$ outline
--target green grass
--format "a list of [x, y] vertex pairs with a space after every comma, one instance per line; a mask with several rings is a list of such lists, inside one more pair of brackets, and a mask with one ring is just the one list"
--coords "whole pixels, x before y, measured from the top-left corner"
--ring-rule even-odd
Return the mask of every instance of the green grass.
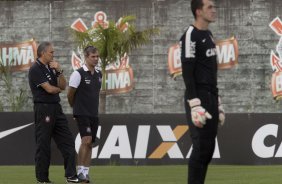
[[[90, 175], [92, 179], [95, 179], [95, 184], [187, 184], [187, 166], [95, 166], [90, 169]], [[209, 168], [205, 184], [282, 184], [282, 166], [225, 166], [211, 165]], [[0, 166], [0, 184], [30, 184], [35, 183], [34, 170], [34, 166]], [[57, 184], [65, 184], [64, 176], [63, 166], [50, 166], [50, 179]]]

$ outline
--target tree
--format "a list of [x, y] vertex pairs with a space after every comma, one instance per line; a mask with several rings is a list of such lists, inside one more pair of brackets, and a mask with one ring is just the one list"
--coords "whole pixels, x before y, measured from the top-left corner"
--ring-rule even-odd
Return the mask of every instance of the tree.
[[[0, 79], [3, 81], [4, 85], [3, 84], [4, 90], [4, 94], [2, 94], [2, 97], [0, 101], [0, 112], [6, 111], [10, 111], [15, 112], [23, 110], [23, 108], [28, 99], [27, 93], [26, 90], [20, 87], [15, 89], [12, 84], [13, 84], [12, 71], [12, 65], [14, 61], [13, 59], [12, 62], [5, 65], [4, 64], [2, 61], [1, 57], [0, 59]], [[4, 105], [7, 104], [11, 105], [10, 106], [10, 108], [4, 109]]]
[[[74, 31], [74, 37], [77, 44], [80, 48], [84, 48], [90, 45], [95, 46], [99, 51], [101, 62], [101, 67], [103, 75], [103, 79], [102, 88], [104, 92], [106, 88], [106, 67], [110, 64], [120, 60], [125, 54], [129, 54], [132, 50], [140, 47], [150, 42], [152, 36], [159, 33], [159, 28], [149, 28], [142, 31], [137, 31], [135, 25], [130, 23], [136, 20], [135, 16], [124, 16], [116, 23], [113, 21], [109, 21], [109, 23], [106, 27], [103, 25], [97, 24], [97, 26], [88, 30], [85, 32]], [[100, 112], [105, 113], [106, 96], [106, 92], [100, 94], [100, 104], [101, 108]]]

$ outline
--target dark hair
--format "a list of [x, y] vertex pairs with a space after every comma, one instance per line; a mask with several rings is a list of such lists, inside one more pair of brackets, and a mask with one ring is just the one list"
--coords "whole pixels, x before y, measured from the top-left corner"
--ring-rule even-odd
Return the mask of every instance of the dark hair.
[[84, 56], [87, 57], [91, 54], [89, 53], [94, 53], [98, 52], [98, 49], [96, 47], [92, 46], [88, 46], [84, 48]]
[[201, 9], [202, 8], [204, 4], [203, 5], [203, 0], [192, 0], [191, 3], [191, 10], [195, 19], [196, 19], [196, 11], [197, 9]]
[[37, 51], [37, 57], [41, 57], [42, 56], [42, 52], [46, 51], [47, 47], [51, 46], [52, 44], [49, 42], [43, 42], [38, 46]]

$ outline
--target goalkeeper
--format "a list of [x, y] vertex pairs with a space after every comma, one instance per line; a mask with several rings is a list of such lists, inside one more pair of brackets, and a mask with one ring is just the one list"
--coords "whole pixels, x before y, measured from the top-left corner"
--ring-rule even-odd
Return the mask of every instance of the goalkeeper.
[[212, 158], [215, 146], [215, 138], [217, 134], [218, 123], [223, 124], [224, 120], [224, 112], [219, 102], [217, 83], [217, 63], [216, 48], [212, 34], [208, 29], [209, 24], [215, 21], [215, 5], [213, 1], [209, 0], [191, 0], [191, 9], [195, 19], [194, 24], [189, 26], [183, 35], [180, 40], [182, 69], [186, 89], [184, 97], [186, 114], [190, 131], [193, 147], [189, 162], [188, 180], [188, 184], [204, 184], [206, 174], [208, 166]]

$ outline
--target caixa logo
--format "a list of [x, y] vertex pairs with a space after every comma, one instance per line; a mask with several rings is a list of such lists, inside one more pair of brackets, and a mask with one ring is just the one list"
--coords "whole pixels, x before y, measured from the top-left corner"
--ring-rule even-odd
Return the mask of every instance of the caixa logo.
[[[137, 133], [133, 136], [129, 136], [128, 131], [128, 127], [125, 125], [113, 125], [109, 133], [102, 136], [107, 136], [104, 142], [100, 142], [100, 144], [96, 146], [92, 149], [92, 159], [110, 159], [114, 155], [118, 155], [122, 159], [161, 159], [167, 156], [171, 159], [182, 159], [189, 158], [192, 150], [192, 145], [190, 145], [186, 142], [182, 140], [180, 145], [179, 141], [188, 131], [188, 125], [179, 125], [173, 128], [169, 125], [139, 125], [137, 129]], [[216, 141], [216, 147], [214, 153], [213, 158], [220, 158], [219, 148], [217, 138]], [[75, 141], [76, 150], [78, 152], [81, 141], [80, 135], [78, 134]], [[97, 134], [97, 138], [100, 138], [101, 130], [104, 127], [99, 126]], [[183, 147], [186, 147], [189, 146], [188, 152], [182, 151]], [[161, 140], [157, 143], [153, 140]], [[156, 130], [159, 133], [155, 133]]]
[[267, 142], [267, 139], [271, 138], [277, 139], [278, 137], [278, 128], [279, 126], [275, 124], [267, 124], [258, 129], [254, 135], [252, 141], [252, 147], [253, 151], [258, 157], [263, 158], [282, 157], [282, 141], [280, 144], [270, 143]]

